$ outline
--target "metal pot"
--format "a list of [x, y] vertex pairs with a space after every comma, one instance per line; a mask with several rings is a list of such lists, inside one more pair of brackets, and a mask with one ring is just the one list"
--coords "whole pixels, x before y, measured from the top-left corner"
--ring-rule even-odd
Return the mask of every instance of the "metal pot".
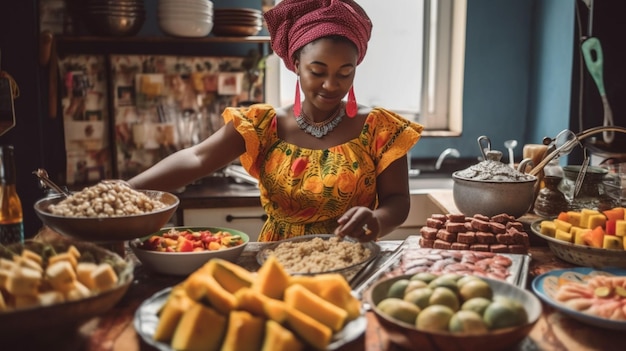
[[[490, 151], [486, 153], [487, 159], [466, 169], [453, 173], [453, 195], [455, 204], [460, 211], [467, 216], [478, 214], [489, 216], [505, 213], [519, 218], [529, 210], [534, 201], [535, 194], [534, 189], [537, 180], [536, 176], [525, 174], [499, 161], [502, 152]], [[524, 169], [526, 164], [519, 169]]]

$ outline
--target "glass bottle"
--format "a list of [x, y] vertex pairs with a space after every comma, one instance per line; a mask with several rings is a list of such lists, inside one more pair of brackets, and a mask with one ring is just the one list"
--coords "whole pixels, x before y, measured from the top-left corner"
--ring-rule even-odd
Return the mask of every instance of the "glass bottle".
[[12, 145], [4, 145], [0, 147], [0, 244], [8, 244], [16, 242], [23, 242], [24, 238], [22, 205], [16, 189], [16, 171], [14, 157], [14, 149]]

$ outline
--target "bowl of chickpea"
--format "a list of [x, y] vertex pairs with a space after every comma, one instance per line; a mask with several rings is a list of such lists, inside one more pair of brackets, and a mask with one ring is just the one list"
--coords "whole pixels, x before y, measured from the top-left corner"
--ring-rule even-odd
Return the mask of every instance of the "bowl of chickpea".
[[159, 230], [171, 219], [180, 202], [179, 198], [171, 193], [151, 190], [134, 190], [122, 182], [110, 182], [104, 181], [95, 185], [87, 187], [80, 191], [72, 193], [68, 196], [62, 195], [56, 195], [43, 198], [37, 201], [34, 205], [35, 212], [44, 225], [61, 234], [75, 239], [98, 243], [109, 243], [125, 241], [142, 237]]

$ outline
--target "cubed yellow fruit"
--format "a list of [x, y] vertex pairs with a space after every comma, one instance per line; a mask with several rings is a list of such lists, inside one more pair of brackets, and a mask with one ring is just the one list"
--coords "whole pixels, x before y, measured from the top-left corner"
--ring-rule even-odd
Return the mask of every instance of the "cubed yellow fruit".
[[606, 218], [604, 214], [597, 214], [595, 215], [590, 215], [588, 219], [588, 228], [595, 228], [599, 226], [604, 227], [605, 227], [606, 222]]
[[572, 224], [572, 226], [575, 226], [580, 227], [581, 217], [581, 213], [576, 211], [569, 211], [567, 212], [568, 216], [568, 222]]
[[42, 273], [32, 269], [24, 267], [20, 267], [8, 273], [5, 284], [5, 289], [10, 293], [17, 296], [27, 295], [28, 296], [36, 297], [38, 293], [38, 288], [41, 283]]
[[616, 222], [615, 235], [618, 236], [622, 237], [626, 236], [626, 220], [617, 220]]
[[45, 274], [50, 284], [55, 290], [60, 291], [64, 293], [68, 292], [74, 288], [74, 283], [76, 280], [76, 274], [73, 268], [71, 263], [67, 260], [61, 260], [55, 262], [47, 267]]
[[33, 251], [32, 251], [28, 249], [24, 249], [21, 255], [22, 257], [30, 259], [34, 261], [40, 266], [43, 264], [43, 260], [41, 256]]
[[567, 242], [572, 242], [573, 240], [573, 236], [571, 232], [562, 230], [561, 229], [557, 229], [555, 235], [555, 239], [561, 240]]
[[587, 232], [591, 230], [587, 228], [576, 227], [572, 227], [571, 232], [574, 237], [574, 244], [581, 245], [585, 245], [585, 243], [583, 239], [584, 235], [582, 235], [586, 232]]
[[549, 220], [545, 220], [540, 223], [540, 233], [547, 236], [554, 237], [556, 233], [556, 225], [553, 221]]
[[68, 261], [71, 265], [73, 269], [75, 269], [78, 263], [77, 259], [75, 255], [67, 252], [63, 253], [61, 253], [56, 255], [50, 256], [48, 260], [48, 265], [51, 265], [59, 261]]
[[92, 271], [91, 275], [95, 288], [100, 291], [105, 291], [114, 287], [118, 282], [118, 278], [116, 273], [113, 269], [112, 266], [107, 263], [101, 263]]
[[567, 232], [569, 232], [572, 226], [573, 225], [569, 222], [563, 220], [557, 219], [554, 220], [556, 230], [561, 230]]
[[612, 235], [604, 235], [603, 242], [603, 246], [602, 246], [604, 249], [621, 250], [623, 249], [623, 238]]
[[589, 226], [589, 218], [590, 216], [600, 214], [600, 212], [596, 210], [588, 209], [582, 209], [581, 211], [580, 226], [584, 228], [594, 228]]

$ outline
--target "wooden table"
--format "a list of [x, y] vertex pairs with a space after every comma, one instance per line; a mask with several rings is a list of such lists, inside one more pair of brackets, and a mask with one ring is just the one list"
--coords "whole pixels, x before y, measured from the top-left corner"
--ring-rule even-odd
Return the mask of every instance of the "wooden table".
[[[155, 275], [146, 271], [138, 263], [135, 270], [135, 280], [122, 300], [106, 314], [88, 321], [77, 331], [65, 334], [47, 336], [34, 330], [32, 339], [2, 345], [2, 350], [57, 350], [70, 351], [85, 350], [102, 351], [106, 350], [123, 351], [154, 350], [136, 334], [133, 324], [134, 313], [142, 302], [156, 292], [180, 282], [184, 278]], [[621, 333], [602, 329], [582, 324], [545, 305], [543, 315], [529, 335], [516, 350], [610, 350], [618, 348], [624, 342]], [[369, 351], [394, 351], [401, 350], [398, 346], [391, 344], [372, 313], [368, 311], [367, 316], [368, 325], [365, 334], [357, 340], [342, 348], [342, 351], [364, 350]], [[573, 266], [554, 257], [546, 246], [531, 247], [530, 254], [532, 258], [529, 268], [528, 284], [532, 283], [532, 278], [548, 270], [570, 267]], [[250, 245], [251, 249], [244, 251], [240, 260], [245, 265], [250, 265], [255, 255], [254, 245]], [[398, 246], [400, 242], [384, 241], [380, 243], [386, 253]]]

